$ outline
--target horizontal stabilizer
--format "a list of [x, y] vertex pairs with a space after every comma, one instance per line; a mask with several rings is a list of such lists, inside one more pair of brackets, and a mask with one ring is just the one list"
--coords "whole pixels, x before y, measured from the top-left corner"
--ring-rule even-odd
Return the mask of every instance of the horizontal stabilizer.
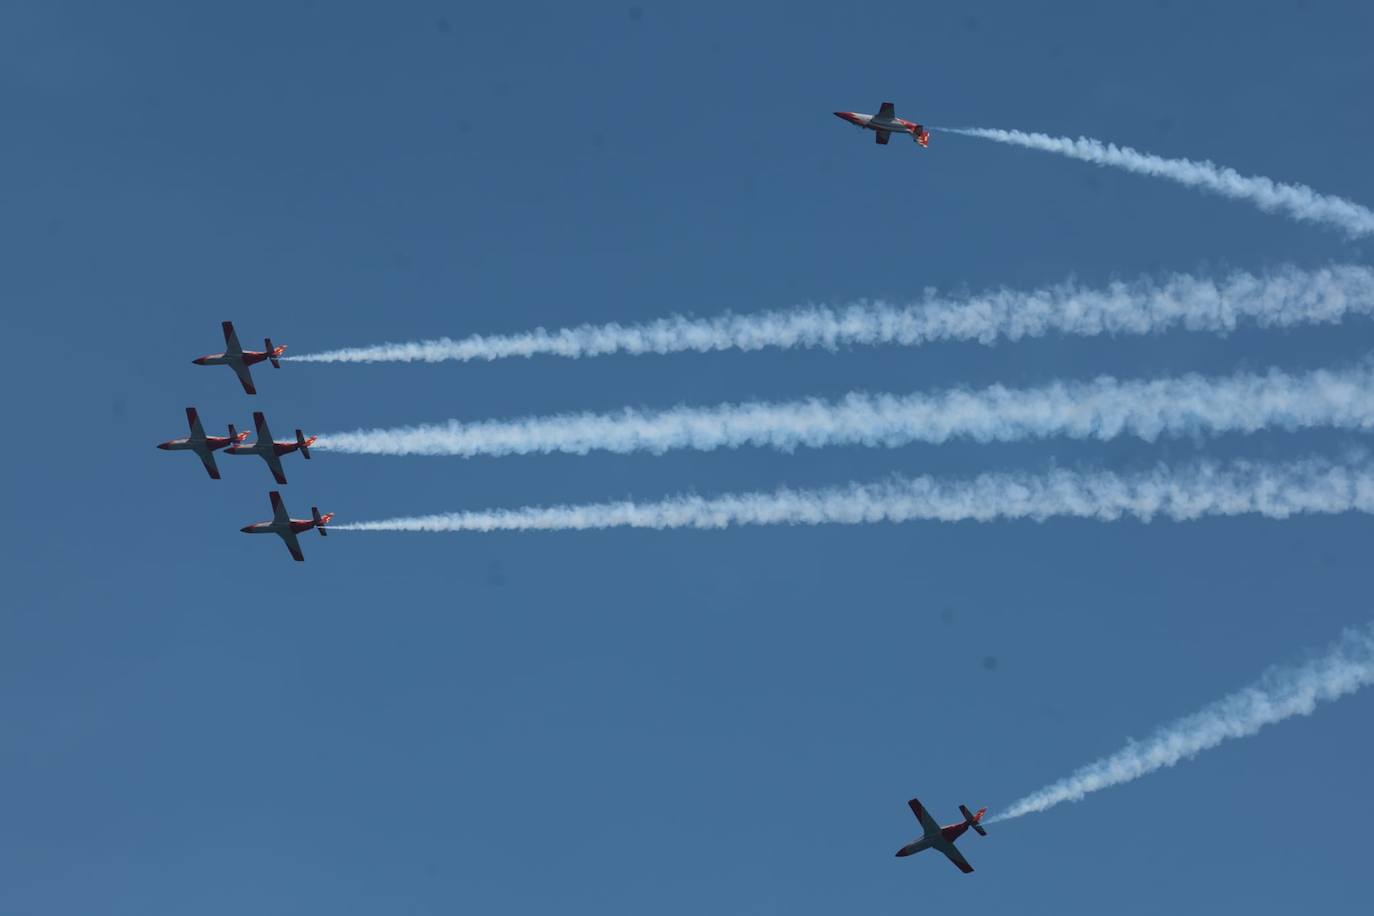
[[969, 811], [967, 807], [961, 804], [959, 809], [965, 820], [965, 823], [981, 836], [987, 836], [986, 831], [979, 822], [986, 812], [986, 807], [980, 809], [976, 814]]

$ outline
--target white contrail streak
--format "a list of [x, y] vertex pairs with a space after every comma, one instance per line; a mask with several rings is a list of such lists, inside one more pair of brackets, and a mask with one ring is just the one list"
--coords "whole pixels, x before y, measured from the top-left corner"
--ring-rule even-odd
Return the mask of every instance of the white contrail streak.
[[826, 348], [881, 344], [912, 346], [941, 341], [976, 341], [984, 344], [1038, 337], [1051, 333], [1080, 336], [1159, 333], [1173, 328], [1226, 333], [1247, 322], [1265, 328], [1339, 322], [1348, 316], [1374, 313], [1374, 270], [1364, 266], [1342, 265], [1307, 271], [1288, 266], [1260, 274], [1238, 272], [1217, 280], [1182, 274], [1086, 289], [1072, 281], [1029, 291], [1002, 289], [948, 299], [928, 290], [922, 300], [906, 306], [866, 301], [841, 307], [817, 305], [751, 314], [726, 314], [710, 318], [674, 316], [641, 324], [587, 324], [549, 331], [541, 328], [525, 333], [382, 344], [291, 357], [306, 362], [467, 361], [550, 355], [574, 358], [620, 354], [659, 354], [776, 348]]
[[1169, 179], [1187, 186], [1199, 188], [1230, 198], [1249, 201], [1262, 210], [1281, 213], [1300, 220], [1324, 223], [1343, 228], [1352, 238], [1374, 233], [1374, 210], [1336, 196], [1322, 194], [1305, 185], [1280, 183], [1261, 176], [1245, 176], [1233, 169], [1205, 161], [1166, 158], [1089, 138], [1055, 137], [1041, 133], [981, 128], [940, 128], [946, 132], [985, 139], [1058, 154], [1099, 165], [1117, 167], [1134, 173]]
[[1164, 466], [1142, 473], [1054, 470], [1044, 474], [994, 473], [961, 480], [947, 480], [926, 476], [813, 490], [786, 489], [711, 497], [684, 495], [642, 504], [631, 501], [464, 512], [331, 525], [331, 530], [445, 532], [588, 530], [619, 527], [717, 529], [740, 525], [866, 524], [883, 522], [1074, 518], [1111, 521], [1123, 518], [1191, 520], [1206, 516], [1252, 514], [1281, 519], [1302, 513], [1374, 512], [1374, 469], [1365, 464], [1347, 466], [1314, 458], [1282, 464], [1237, 462], [1225, 465], [1203, 462], [1175, 470]]
[[843, 445], [898, 446], [914, 442], [942, 443], [957, 436], [984, 442], [1060, 436], [1106, 440], [1128, 434], [1150, 441], [1161, 435], [1251, 432], [1268, 427], [1296, 429], [1324, 426], [1363, 430], [1374, 429], [1374, 369], [1364, 368], [1290, 375], [1279, 371], [1214, 378], [1195, 375], [1144, 381], [1120, 381], [1107, 376], [1086, 382], [1056, 382], [1040, 388], [1011, 389], [998, 385], [975, 391], [953, 389], [932, 394], [897, 395], [852, 393], [834, 403], [813, 399], [780, 403], [748, 403], [654, 411], [628, 409], [606, 414], [579, 413], [501, 421], [458, 422], [388, 429], [368, 429], [322, 435], [314, 448], [364, 454], [490, 456], [555, 452], [585, 454], [591, 451], [660, 453], [672, 449], [708, 450], [754, 445], [785, 450]]
[[1161, 768], [1173, 766], [1227, 740], [1253, 735], [1260, 729], [1293, 716], [1311, 714], [1320, 703], [1333, 701], [1374, 683], [1374, 624], [1348, 630], [1321, 656], [1298, 666], [1272, 668], [1253, 684], [1161, 728], [1142, 742], [1132, 742], [1116, 753], [1087, 765], [1067, 777], [1013, 803], [1007, 811], [991, 819], [990, 823], [1042, 811], [1061, 803], [1080, 800], [1090, 793], [1136, 779]]

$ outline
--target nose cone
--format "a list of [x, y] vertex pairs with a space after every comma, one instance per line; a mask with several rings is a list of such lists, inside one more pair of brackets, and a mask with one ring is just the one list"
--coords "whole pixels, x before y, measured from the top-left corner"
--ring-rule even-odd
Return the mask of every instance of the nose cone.
[[832, 113], [837, 117], [844, 120], [849, 120], [849, 112], [837, 111]]
[[191, 362], [196, 365], [204, 365], [204, 357], [200, 357], [192, 360]]
[[170, 442], [162, 442], [157, 445], [157, 448], [163, 450], [169, 450]]
[[241, 528], [240, 531], [243, 533], [251, 533], [252, 527], [254, 526], [250, 524]]

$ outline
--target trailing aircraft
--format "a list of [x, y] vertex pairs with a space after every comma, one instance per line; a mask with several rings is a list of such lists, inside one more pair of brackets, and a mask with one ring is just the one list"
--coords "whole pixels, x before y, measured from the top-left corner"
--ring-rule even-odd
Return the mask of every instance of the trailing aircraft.
[[232, 423], [228, 425], [229, 436], [207, 436], [198, 417], [198, 413], [195, 407], [187, 407], [186, 412], [190, 433], [188, 437], [170, 440], [160, 443], [157, 447], [164, 450], [192, 450], [200, 457], [210, 477], [217, 480], [221, 479], [213, 453], [219, 449], [234, 445], [247, 437], [248, 432], [238, 433]]

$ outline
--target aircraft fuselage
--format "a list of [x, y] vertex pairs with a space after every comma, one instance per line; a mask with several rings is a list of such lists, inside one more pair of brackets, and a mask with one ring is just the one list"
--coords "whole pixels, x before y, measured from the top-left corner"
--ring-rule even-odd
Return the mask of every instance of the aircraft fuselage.
[[895, 115], [891, 106], [885, 103], [883, 110], [877, 114], [870, 114], [857, 112], [835, 111], [834, 115], [845, 121], [861, 128], [879, 132], [878, 143], [885, 144], [892, 133], [903, 133], [911, 135], [916, 142], [923, 147], [929, 146], [929, 132], [919, 123], [908, 121]]
[[228, 437], [208, 437], [201, 439], [185, 437], [159, 443], [157, 447], [164, 450], [191, 450], [201, 453], [209, 453], [229, 445], [230, 441]]
[[896, 853], [896, 857], [905, 857], [936, 846], [942, 844], [951, 844], [966, 832], [969, 826], [966, 822], [942, 827], [939, 835], [923, 837], [910, 843], [903, 847]]
[[250, 445], [236, 445], [229, 448], [226, 454], [244, 455], [262, 455], [273, 454], [280, 456], [295, 451], [300, 447], [298, 442], [270, 442], [256, 441]]
[[241, 356], [222, 353], [205, 355], [192, 360], [193, 364], [200, 365], [227, 365], [231, 366], [240, 365], [251, 366], [263, 361], [268, 358], [269, 353], [257, 351], [244, 351]]
[[240, 529], [242, 533], [259, 534], [281, 534], [288, 532], [299, 534], [310, 530], [316, 526], [314, 520], [304, 519], [290, 519], [288, 525], [282, 525], [272, 521], [264, 521], [247, 525]]

